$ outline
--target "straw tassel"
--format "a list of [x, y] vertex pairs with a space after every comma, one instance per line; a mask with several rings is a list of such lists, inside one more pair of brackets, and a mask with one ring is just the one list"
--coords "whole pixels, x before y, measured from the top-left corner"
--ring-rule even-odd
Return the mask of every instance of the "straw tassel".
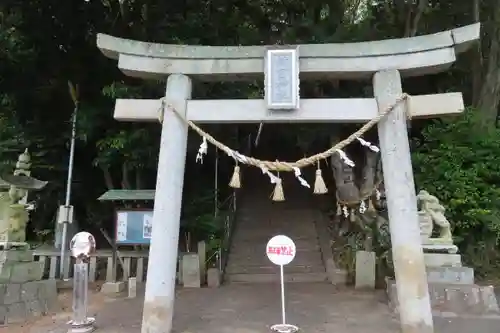
[[314, 193], [317, 194], [324, 194], [328, 192], [325, 182], [322, 176], [322, 171], [318, 163], [318, 169], [316, 170], [316, 174], [314, 188]]
[[233, 174], [230, 181], [229, 186], [233, 188], [241, 188], [240, 173], [240, 167], [237, 165], [235, 165], [234, 169]]
[[275, 190], [274, 188], [272, 199], [274, 201], [285, 201], [284, 194], [281, 177], [276, 180]]

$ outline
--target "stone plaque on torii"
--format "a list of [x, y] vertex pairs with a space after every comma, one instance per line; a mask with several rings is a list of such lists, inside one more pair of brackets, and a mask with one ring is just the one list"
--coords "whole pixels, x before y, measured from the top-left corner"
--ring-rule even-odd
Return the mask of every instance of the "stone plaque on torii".
[[[370, 42], [335, 44], [312, 44], [276, 49], [263, 46], [223, 47], [156, 44], [122, 39], [102, 34], [98, 35], [97, 44], [103, 54], [118, 61], [118, 66], [126, 75], [147, 79], [163, 79], [168, 76], [165, 97], [161, 100], [117, 99], [113, 116], [119, 121], [162, 121], [162, 127], [150, 254], [150, 262], [160, 262], [164, 265], [149, 265], [143, 316], [142, 333], [161, 333], [171, 331], [172, 324], [178, 237], [188, 129], [187, 125], [179, 116], [196, 123], [252, 123], [281, 122], [310, 123], [314, 122], [345, 123], [364, 123], [376, 117], [403, 96], [401, 77], [418, 76], [443, 72], [455, 62], [456, 55], [466, 50], [479, 39], [480, 23], [431, 35]], [[460, 113], [464, 108], [461, 92], [414, 96], [405, 103], [400, 103], [378, 125], [378, 130], [387, 200], [402, 331], [406, 333], [429, 333], [434, 331], [424, 263], [406, 123], [408, 114], [413, 118], [426, 118]], [[254, 80], [256, 75], [264, 76], [271, 86], [266, 87], [266, 99], [242, 100], [191, 100], [191, 78], [202, 80]], [[374, 98], [330, 99], [299, 99], [298, 80], [298, 73], [302, 79], [326, 78], [345, 79], [373, 79]], [[278, 94], [272, 95], [274, 70], [286, 81]], [[286, 57], [272, 65], [274, 49]], [[297, 64], [297, 73], [288, 70]], [[176, 109], [177, 115], [170, 111], [166, 106]]]

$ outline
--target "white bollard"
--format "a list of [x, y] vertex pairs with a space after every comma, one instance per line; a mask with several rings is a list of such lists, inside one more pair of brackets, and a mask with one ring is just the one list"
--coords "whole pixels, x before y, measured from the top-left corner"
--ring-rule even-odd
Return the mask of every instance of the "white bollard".
[[94, 252], [95, 248], [95, 239], [90, 233], [84, 232], [80, 232], [74, 236], [70, 243], [71, 253], [76, 259], [76, 263], [74, 266], [73, 293], [73, 304], [72, 308], [73, 312], [72, 320], [69, 321], [70, 326], [69, 333], [87, 333], [95, 330], [94, 323], [96, 319], [87, 317], [88, 303], [88, 262], [90, 253]]

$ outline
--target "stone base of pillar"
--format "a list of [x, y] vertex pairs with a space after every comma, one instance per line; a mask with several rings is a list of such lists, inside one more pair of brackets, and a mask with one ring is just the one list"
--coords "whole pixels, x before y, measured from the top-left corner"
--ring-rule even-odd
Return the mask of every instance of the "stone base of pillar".
[[[438, 316], [446, 314], [447, 315], [459, 316], [463, 315], [468, 316], [494, 316], [500, 318], [500, 311], [495, 294], [493, 286], [479, 286], [475, 284], [469, 284], [469, 278], [457, 279], [454, 274], [447, 274], [450, 277], [449, 282], [443, 282], [442, 278], [437, 282], [430, 282], [428, 285], [432, 311], [433, 315]], [[391, 279], [387, 279], [387, 292], [391, 309], [396, 313], [400, 312], [395, 281]], [[462, 277], [468, 277], [464, 273]]]
[[209, 268], [207, 271], [207, 286], [210, 288], [217, 288], [220, 286], [221, 282], [221, 274], [218, 268]]
[[125, 291], [126, 287], [125, 282], [121, 281], [118, 281], [114, 282], [107, 282], [102, 285], [101, 289], [101, 293], [106, 294], [115, 294], [120, 293]]
[[199, 260], [199, 255], [196, 253], [187, 253], [183, 255], [181, 270], [182, 268], [183, 286], [189, 288], [201, 288], [201, 276]]
[[376, 281], [376, 256], [375, 252], [361, 251], [357, 251], [356, 254], [355, 277], [355, 289], [374, 289]]
[[131, 277], [128, 281], [128, 298], [135, 298], [137, 295], [137, 278], [135, 277]]

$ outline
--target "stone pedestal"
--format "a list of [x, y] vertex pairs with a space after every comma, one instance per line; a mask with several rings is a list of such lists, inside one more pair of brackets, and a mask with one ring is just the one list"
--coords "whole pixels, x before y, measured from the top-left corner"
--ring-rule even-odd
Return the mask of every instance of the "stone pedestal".
[[137, 295], [137, 278], [135, 277], [130, 277], [128, 281], [128, 298], [135, 298]]
[[427, 279], [429, 284], [434, 283], [459, 284], [474, 284], [474, 269], [467, 267], [427, 267]]
[[376, 280], [376, 257], [375, 252], [359, 251], [356, 252], [355, 275], [355, 289], [374, 289]]
[[424, 253], [424, 259], [426, 267], [461, 267], [462, 265], [461, 254], [437, 253]]
[[207, 286], [210, 288], [216, 288], [220, 286], [221, 282], [221, 274], [218, 268], [209, 268], [207, 271]]
[[[459, 254], [441, 253], [425, 253], [425, 257], [428, 286], [432, 309], [434, 315], [447, 315], [458, 316], [462, 315], [485, 316], [500, 316], [500, 312], [493, 287], [489, 286], [479, 286], [475, 284], [474, 273], [473, 268], [466, 267], [462, 267], [461, 257]], [[398, 302], [396, 285], [394, 280], [388, 278], [387, 283], [387, 291], [389, 298], [391, 307], [397, 312], [399, 306]]]
[[199, 258], [198, 254], [194, 253], [188, 253], [183, 255], [181, 270], [182, 269], [183, 286], [190, 288], [201, 288], [201, 279]]
[[33, 261], [33, 253], [25, 246], [17, 247], [13, 246], [7, 250], [0, 250], [0, 325], [24, 322], [31, 317], [40, 316], [58, 310], [57, 289], [55, 280], [42, 280], [43, 274], [43, 268], [42, 263]]
[[[450, 283], [435, 283], [429, 283], [429, 294], [431, 302], [432, 311], [435, 316], [446, 315], [458, 316], [462, 315], [471, 316], [499, 316], [500, 312], [493, 288], [492, 286], [480, 286], [473, 284], [466, 284], [460, 283], [456, 284]], [[395, 281], [389, 279], [387, 290], [391, 308], [398, 313], [399, 303], [398, 305], [397, 291]]]
[[126, 288], [125, 282], [121, 281], [110, 282], [108, 281], [103, 284], [101, 288], [101, 292], [104, 294], [117, 294], [122, 292], [125, 291], [125, 286]]
[[441, 253], [446, 252], [449, 254], [455, 254], [458, 252], [458, 248], [456, 245], [450, 244], [440, 244], [437, 242], [435, 242], [431, 244], [423, 244], [422, 247], [425, 253], [426, 252], [437, 252]]
[[197, 248], [197, 252], [199, 257], [200, 273], [201, 284], [207, 283], [206, 282], [206, 276], [207, 272], [206, 267], [206, 242], [204, 241], [199, 241], [198, 244]]

